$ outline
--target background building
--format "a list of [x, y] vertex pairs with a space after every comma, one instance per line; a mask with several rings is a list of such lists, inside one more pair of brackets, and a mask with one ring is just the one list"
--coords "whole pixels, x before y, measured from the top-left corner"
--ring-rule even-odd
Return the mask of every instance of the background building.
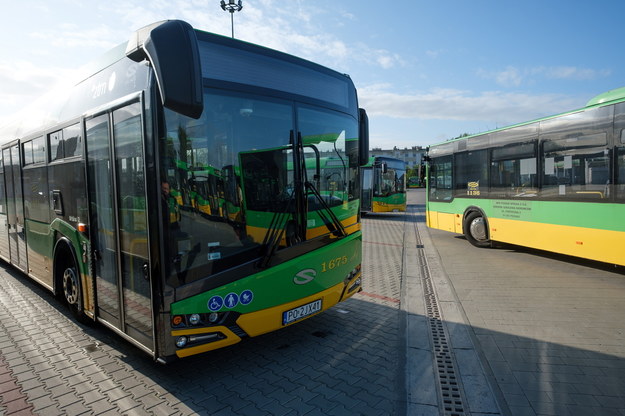
[[414, 146], [410, 148], [405, 148], [401, 149], [396, 147], [388, 150], [379, 148], [373, 148], [370, 152], [370, 156], [383, 156], [390, 157], [402, 160], [407, 164], [407, 168], [415, 168], [421, 165], [426, 150], [420, 146]]

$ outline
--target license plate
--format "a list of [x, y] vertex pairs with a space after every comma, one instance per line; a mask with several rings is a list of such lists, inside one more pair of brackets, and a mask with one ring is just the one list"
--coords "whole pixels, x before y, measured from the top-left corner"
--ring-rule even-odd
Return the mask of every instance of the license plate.
[[283, 325], [287, 325], [296, 321], [297, 321], [321, 311], [322, 307], [322, 300], [320, 299], [312, 302], [290, 310], [283, 312]]

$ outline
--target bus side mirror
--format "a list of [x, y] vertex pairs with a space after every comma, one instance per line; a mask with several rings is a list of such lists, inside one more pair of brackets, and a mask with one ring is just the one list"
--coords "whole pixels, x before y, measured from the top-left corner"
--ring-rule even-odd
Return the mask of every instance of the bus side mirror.
[[197, 37], [194, 30], [188, 23], [178, 20], [168, 20], [149, 25], [136, 31], [128, 42], [125, 55], [137, 63], [147, 58], [154, 69], [162, 102], [165, 107], [182, 114], [196, 119], [200, 117], [203, 111], [202, 76]]
[[386, 163], [382, 163], [381, 166], [381, 170], [383, 175], [384, 174], [388, 173], [388, 165]]
[[366, 112], [364, 108], [359, 108], [359, 165], [362, 166], [367, 164], [369, 160], [369, 132], [368, 117]]

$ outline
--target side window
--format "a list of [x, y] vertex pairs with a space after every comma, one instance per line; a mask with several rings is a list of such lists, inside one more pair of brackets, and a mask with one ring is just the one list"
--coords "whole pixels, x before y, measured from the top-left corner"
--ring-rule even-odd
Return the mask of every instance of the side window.
[[24, 166], [27, 166], [33, 163], [33, 158], [32, 149], [33, 145], [32, 141], [29, 141], [22, 144], [22, 149], [24, 161], [23, 162]]
[[48, 135], [49, 139], [50, 161], [54, 161], [64, 158], [63, 141], [62, 131], [57, 131]]
[[3, 166], [1, 154], [0, 155], [0, 214], [6, 214], [5, 188], [4, 175], [4, 166]]
[[452, 156], [443, 156], [445, 157], [434, 158], [430, 161], [429, 174], [429, 183], [430, 193], [429, 198], [433, 201], [450, 201], [452, 198], [453, 187], [452, 166]]
[[487, 150], [479, 150], [460, 153], [456, 154], [455, 165], [455, 186], [457, 195], [476, 197], [484, 196], [489, 187], [488, 178]]
[[607, 142], [606, 133], [596, 133], [596, 134], [568, 136], [551, 138], [543, 143], [543, 178], [541, 196], [550, 198], [555, 197], [564, 197], [578, 199], [601, 199], [609, 196], [610, 176], [610, 151], [606, 148]]
[[[625, 147], [619, 147], [617, 150], [617, 164], [616, 187], [617, 199], [625, 200]], [[623, 132], [621, 136], [623, 138]], [[625, 132], [625, 130], [622, 131]]]
[[24, 143], [23, 143], [22, 147], [24, 158], [24, 166], [45, 162], [45, 141], [43, 136], [42, 136]]
[[536, 196], [537, 190], [537, 159], [535, 154], [536, 148], [535, 142], [517, 144], [494, 149], [492, 150], [490, 176], [491, 196], [500, 197], [529, 197]]
[[37, 138], [32, 141], [32, 151], [33, 163], [44, 163], [46, 158], [45, 139], [43, 136]]
[[83, 145], [80, 124], [76, 123], [61, 130], [49, 134], [50, 161], [53, 161], [82, 155], [82, 151]]
[[82, 155], [82, 141], [80, 125], [78, 123], [71, 126], [69, 126], [63, 129], [64, 153], [65, 158]]

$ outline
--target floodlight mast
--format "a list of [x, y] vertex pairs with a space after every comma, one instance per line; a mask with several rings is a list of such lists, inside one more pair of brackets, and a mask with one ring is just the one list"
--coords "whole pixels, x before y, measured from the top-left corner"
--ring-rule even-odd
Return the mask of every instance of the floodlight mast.
[[242, 7], [243, 7], [242, 2], [242, 0], [229, 0], [226, 2], [225, 0], [221, 0], [221, 6], [222, 10], [230, 12], [231, 20], [231, 35], [233, 39], [234, 37], [234, 31], [233, 16], [235, 11], [241, 11]]

